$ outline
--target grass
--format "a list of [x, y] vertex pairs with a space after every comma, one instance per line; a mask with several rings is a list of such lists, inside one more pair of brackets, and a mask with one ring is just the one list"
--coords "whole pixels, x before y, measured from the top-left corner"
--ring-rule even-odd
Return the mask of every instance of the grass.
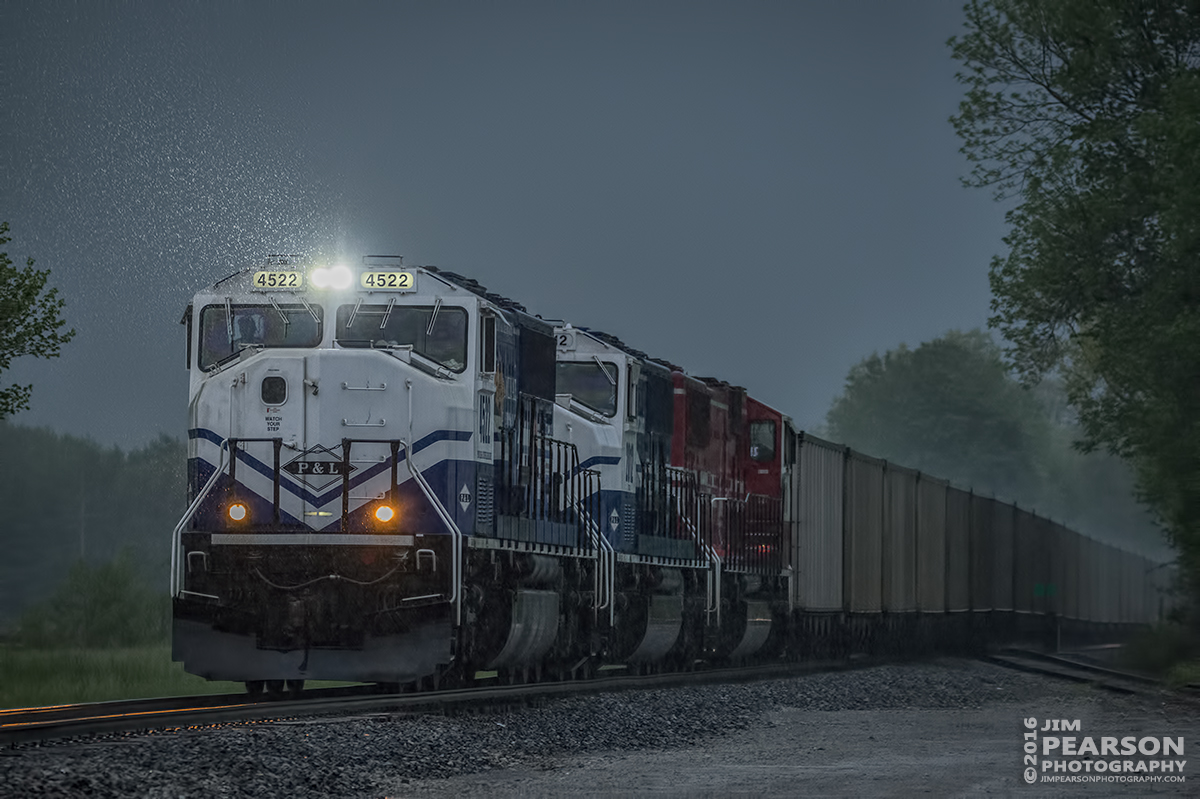
[[11, 708], [181, 695], [236, 693], [246, 690], [241, 682], [212, 682], [184, 672], [181, 665], [171, 661], [169, 643], [133, 647], [96, 649], [33, 649], [10, 644], [0, 646], [0, 707]]
[[1175, 668], [1200, 660], [1200, 638], [1191, 627], [1174, 622], [1164, 622], [1141, 631], [1124, 645], [1120, 665], [1160, 677], [1167, 677]]
[[1194, 660], [1185, 662], [1178, 663], [1171, 667], [1167, 675], [1167, 681], [1168, 685], [1178, 688], [1184, 685], [1193, 684], [1200, 684], [1200, 660]]

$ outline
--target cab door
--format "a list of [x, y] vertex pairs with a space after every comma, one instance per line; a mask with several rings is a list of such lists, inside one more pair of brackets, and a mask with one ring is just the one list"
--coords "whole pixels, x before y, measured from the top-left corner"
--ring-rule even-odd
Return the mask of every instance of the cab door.
[[[295, 482], [288, 477], [287, 465], [305, 446], [305, 408], [307, 393], [305, 389], [304, 352], [298, 351], [268, 350], [248, 360], [239, 373], [234, 386], [234, 412], [233, 437], [239, 440], [239, 462], [236, 469], [237, 480], [273, 506], [275, 490], [275, 469], [279, 469], [281, 522], [304, 520], [307, 508]], [[280, 439], [277, 459], [274, 439]]]
[[296, 446], [303, 444], [305, 414], [304, 367], [303, 356], [299, 354], [272, 355], [254, 359], [246, 370], [247, 381], [243, 403], [243, 413], [240, 438], [279, 438]]

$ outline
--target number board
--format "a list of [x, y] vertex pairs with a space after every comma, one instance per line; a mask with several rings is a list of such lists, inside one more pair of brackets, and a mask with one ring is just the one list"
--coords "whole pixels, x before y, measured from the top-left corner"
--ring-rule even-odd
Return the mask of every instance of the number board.
[[364, 289], [378, 291], [411, 291], [415, 290], [414, 274], [409, 271], [365, 271], [360, 274], [360, 286]]
[[303, 273], [295, 271], [256, 271], [253, 276], [252, 284], [255, 289], [298, 289], [303, 288], [304, 282]]

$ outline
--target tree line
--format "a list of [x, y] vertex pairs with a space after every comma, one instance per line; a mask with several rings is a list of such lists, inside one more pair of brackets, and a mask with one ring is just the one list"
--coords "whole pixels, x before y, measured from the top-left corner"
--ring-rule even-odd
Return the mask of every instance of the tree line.
[[167, 594], [171, 533], [186, 507], [186, 447], [182, 441], [164, 436], [129, 452], [42, 428], [31, 428], [0, 421], [0, 508], [5, 508], [0, 525], [0, 542], [7, 556], [0, 560], [0, 628], [11, 628], [17, 618], [32, 606], [50, 599], [79, 563], [84, 567], [76, 576], [80, 586], [90, 586], [88, 572], [119, 560], [123, 565], [108, 577], [125, 581], [132, 591]]
[[1021, 385], [1003, 359], [1002, 350], [985, 331], [953, 332], [913, 348], [902, 345], [881, 355], [872, 354], [851, 369], [842, 394], [834, 401], [826, 419], [825, 436], [866, 453], [946, 479], [979, 493], [997, 496], [1064, 523], [1089, 536], [1157, 558], [1168, 555], [1160, 528], [1136, 495], [1134, 476], [1126, 463], [1104, 452], [1081, 453], [1073, 444], [1083, 434], [1061, 386], [1048, 379], [1032, 390]]
[[1048, 376], [1059, 380], [1079, 420], [1083, 449], [1104, 449], [1127, 460], [1135, 470], [1139, 492], [1150, 503], [1169, 534], [1195, 595], [1200, 596], [1200, 7], [1192, 0], [973, 0], [965, 6], [965, 33], [948, 42], [967, 93], [952, 121], [974, 170], [966, 184], [987, 189], [1015, 204], [1007, 215], [1006, 252], [995, 257], [990, 268], [993, 315], [989, 323], [1008, 341], [1007, 355], [1028, 385]]

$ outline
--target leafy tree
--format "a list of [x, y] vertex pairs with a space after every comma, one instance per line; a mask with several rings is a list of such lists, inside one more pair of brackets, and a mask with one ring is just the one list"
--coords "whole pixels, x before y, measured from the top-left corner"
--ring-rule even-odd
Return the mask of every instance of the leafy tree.
[[136, 568], [143, 583], [165, 594], [170, 556], [170, 533], [186, 507], [186, 446], [182, 441], [164, 436], [128, 453], [114, 447], [106, 448], [89, 440], [0, 421], [0, 507], [5, 508], [5, 521], [0, 524], [0, 544], [6, 556], [0, 560], [0, 629], [12, 624], [25, 608], [49, 598], [77, 560], [96, 567], [126, 552], [129, 565]]
[[966, 33], [949, 41], [968, 92], [953, 123], [975, 168], [967, 184], [994, 189], [998, 197], [1017, 200], [1009, 215], [1008, 253], [991, 262], [992, 320], [1012, 346], [1008, 351], [1027, 383], [1049, 373], [1060, 373], [1082, 426], [1084, 448], [1104, 447], [1134, 463], [1142, 492], [1165, 521], [1189, 573], [1200, 585], [1200, 8], [1194, 0], [974, 0], [966, 6]]
[[1030, 504], [1044, 481], [1042, 450], [1049, 436], [1049, 422], [1034, 396], [1010, 378], [999, 349], [986, 333], [977, 330], [966, 333], [951, 331], [943, 337], [911, 349], [902, 344], [898, 349], [868, 357], [850, 370], [843, 394], [836, 399], [827, 416], [828, 433], [833, 439], [870, 454], [988, 492], [995, 492]]
[[[24, 269], [16, 267], [5, 252], [0, 252], [0, 373], [9, 368], [13, 359], [25, 355], [47, 358], [58, 357], [60, 347], [74, 336], [75, 330], [61, 331], [65, 323], [59, 316], [65, 301], [58, 297], [57, 288], [44, 289], [50, 271], [33, 269], [34, 260], [28, 257]], [[0, 420], [29, 407], [29, 400], [32, 390], [32, 385], [14, 385], [0, 390]], [[9, 242], [7, 221], [0, 224], [0, 247]]]
[[1012, 377], [999, 348], [987, 334], [977, 330], [966, 333], [954, 331], [914, 349], [901, 345], [898, 349], [864, 359], [849, 372], [844, 393], [836, 399], [827, 416], [827, 435], [862, 451], [972, 488], [979, 493], [999, 495], [1097, 537], [1161, 555], [1161, 533], [1134, 497], [1132, 480], [1123, 463], [1102, 453], [1082, 454], [1071, 446], [1078, 432], [1058, 384], [1048, 380], [1030, 391]]

